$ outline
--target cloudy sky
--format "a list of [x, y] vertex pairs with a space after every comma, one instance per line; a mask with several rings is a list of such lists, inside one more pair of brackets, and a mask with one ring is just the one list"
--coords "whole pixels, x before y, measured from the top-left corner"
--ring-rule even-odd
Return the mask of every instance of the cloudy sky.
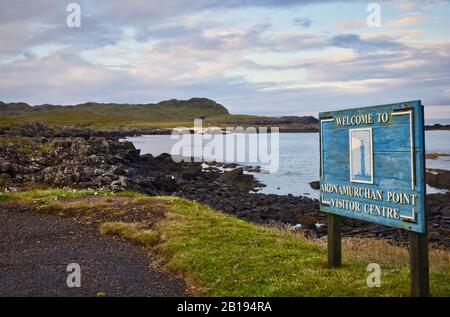
[[[0, 101], [23, 101], [32, 104], [75, 104], [89, 101], [104, 102], [146, 103], [175, 98], [207, 97], [226, 105], [233, 114], [299, 115], [310, 114], [316, 115], [319, 111], [420, 99], [427, 105], [427, 118], [450, 118], [450, 0], [406, 1], [379, 1], [381, 12], [380, 28], [367, 27], [369, 1], [253, 0], [102, 0], [71, 1], [55, 0], [0, 0]], [[77, 2], [81, 8], [81, 28], [67, 27], [67, 4]]]

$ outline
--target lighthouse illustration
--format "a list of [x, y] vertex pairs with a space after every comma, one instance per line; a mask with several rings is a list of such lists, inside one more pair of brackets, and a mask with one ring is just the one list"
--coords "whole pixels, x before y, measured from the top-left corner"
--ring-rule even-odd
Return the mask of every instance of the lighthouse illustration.
[[350, 132], [350, 180], [353, 182], [367, 183], [371, 184], [373, 181], [372, 158], [373, 160], [372, 137], [372, 129], [351, 129]]
[[364, 142], [365, 141], [361, 140], [360, 149], [360, 157], [361, 167], [360, 176], [362, 177], [366, 177], [365, 159], [365, 147]]

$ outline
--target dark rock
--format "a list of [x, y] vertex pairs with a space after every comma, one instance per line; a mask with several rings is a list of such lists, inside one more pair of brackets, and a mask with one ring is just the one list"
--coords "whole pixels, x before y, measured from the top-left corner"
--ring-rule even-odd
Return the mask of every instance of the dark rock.
[[426, 183], [431, 186], [436, 188], [443, 189], [450, 189], [450, 171], [437, 169], [433, 169], [426, 172]]
[[[23, 142], [9, 142], [8, 132], [0, 137], [5, 139], [0, 144], [0, 190], [8, 189], [12, 190], [38, 183], [54, 187], [95, 188], [105, 188], [113, 191], [132, 190], [151, 195], [176, 195], [202, 202], [216, 209], [256, 223], [282, 226], [288, 224], [292, 226], [302, 224], [301, 230], [307, 235], [320, 237], [326, 234], [326, 226], [316, 226], [317, 223], [326, 224], [326, 215], [320, 212], [318, 200], [302, 196], [265, 194], [255, 192], [262, 186], [252, 175], [244, 174], [244, 168], [233, 164], [217, 163], [208, 170], [202, 170], [201, 163], [185, 162], [176, 163], [168, 153], [155, 157], [149, 154], [140, 156], [131, 142], [121, 142], [116, 138], [108, 136], [96, 136], [90, 131], [78, 132], [72, 135], [66, 130], [64, 136], [24, 138]], [[439, 246], [450, 247], [450, 193], [427, 195], [427, 209], [430, 215], [428, 222], [432, 241]], [[383, 226], [346, 218], [343, 223], [342, 230], [344, 236], [356, 236], [394, 239], [402, 243], [408, 240], [405, 232]], [[27, 127], [23, 133], [31, 133], [35, 130], [38, 135], [50, 135], [45, 127]], [[220, 167], [235, 167], [232, 171], [221, 172]], [[446, 183], [445, 178], [441, 177], [439, 181], [431, 180], [434, 184]], [[319, 182], [310, 182], [313, 188], [320, 188]]]
[[127, 182], [125, 177], [121, 176], [119, 179], [112, 182], [111, 181], [110, 188], [111, 190], [116, 191], [121, 191], [127, 188]]
[[232, 170], [225, 172], [218, 177], [218, 181], [223, 182], [228, 182], [228, 183], [236, 181], [239, 177], [243, 175], [243, 168], [236, 168]]
[[243, 168], [245, 172], [254, 173], [261, 173], [261, 167], [259, 166], [244, 166], [244, 168]]
[[116, 175], [127, 175], [127, 171], [124, 168], [120, 167], [116, 167], [115, 169], [114, 167], [113, 173]]
[[8, 134], [15, 135], [17, 135], [25, 137], [48, 137], [46, 138], [54, 137], [55, 133], [55, 131], [47, 126], [43, 124], [36, 122], [32, 122], [34, 123], [25, 123], [21, 125], [15, 126], [9, 131], [8, 130]]
[[202, 171], [202, 167], [199, 165], [193, 165], [184, 172], [182, 174], [182, 178], [185, 180], [190, 180], [188, 181], [194, 180], [199, 176], [201, 175]]
[[238, 164], [234, 163], [224, 163], [221, 165], [223, 168], [230, 169], [234, 169], [238, 167]]
[[320, 181], [313, 181], [309, 183], [310, 187], [315, 190], [319, 190], [320, 188]]
[[178, 186], [174, 178], [161, 175], [156, 177], [153, 181], [154, 186], [158, 189], [169, 193], [174, 192], [178, 190]]

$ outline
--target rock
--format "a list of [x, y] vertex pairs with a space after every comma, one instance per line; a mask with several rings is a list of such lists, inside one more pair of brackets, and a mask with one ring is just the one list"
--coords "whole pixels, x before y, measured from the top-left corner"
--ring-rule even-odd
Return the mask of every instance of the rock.
[[[45, 137], [24, 138], [19, 142], [9, 142], [7, 130], [0, 145], [0, 190], [16, 189], [33, 183], [44, 184], [52, 187], [103, 188], [115, 191], [132, 190], [151, 195], [175, 195], [205, 203], [218, 210], [238, 216], [249, 221], [261, 224], [288, 226], [302, 225], [301, 229], [305, 234], [320, 237], [326, 235], [326, 220], [326, 214], [320, 212], [318, 200], [303, 196], [264, 194], [256, 192], [262, 186], [252, 175], [244, 174], [244, 168], [248, 171], [250, 167], [240, 167], [221, 173], [220, 168], [238, 167], [234, 164], [215, 163], [215, 167], [203, 171], [201, 163], [186, 162], [176, 163], [168, 153], [155, 157], [149, 154], [140, 156], [132, 143], [120, 141], [107, 135], [99, 137], [91, 131], [78, 131], [74, 134], [68, 131], [51, 138]], [[429, 227], [434, 243], [439, 246], [450, 247], [450, 193], [427, 195], [427, 208], [430, 212]], [[386, 238], [402, 241], [406, 240], [406, 233], [387, 227], [346, 218], [342, 226], [343, 235]], [[444, 176], [434, 176], [439, 174], [446, 175], [445, 171], [429, 171], [428, 181], [436, 185], [448, 182]], [[39, 135], [46, 134], [46, 127], [26, 128], [24, 134], [36, 130]], [[310, 184], [312, 188], [319, 189], [321, 184], [317, 181]]]
[[428, 236], [429, 240], [429, 242], [439, 242], [441, 238], [440, 234], [437, 232], [430, 232]]
[[172, 177], [168, 177], [163, 175], [159, 175], [161, 176], [156, 177], [153, 181], [154, 186], [158, 189], [167, 192], [174, 192], [178, 190], [178, 187], [174, 178]]
[[243, 168], [236, 168], [232, 170], [231, 171], [225, 172], [219, 176], [218, 181], [223, 182], [228, 182], [228, 183], [236, 181], [239, 177], [243, 175]]
[[431, 169], [426, 172], [426, 183], [431, 186], [436, 188], [443, 189], [450, 189], [450, 171], [437, 169]]
[[172, 156], [171, 155], [167, 153], [164, 153], [158, 156], [158, 160], [164, 162], [173, 162]]
[[313, 181], [309, 183], [310, 187], [315, 190], [319, 190], [320, 188], [320, 181]]
[[117, 175], [121, 175], [122, 176], [127, 175], [127, 171], [124, 168], [120, 167], [115, 167], [113, 170], [113, 174]]
[[11, 177], [9, 175], [5, 174], [0, 174], [0, 191], [3, 191], [5, 188], [6, 187], [11, 184]]
[[116, 191], [121, 191], [127, 188], [127, 184], [126, 179], [124, 176], [120, 176], [118, 180], [111, 182], [110, 186], [111, 190]]
[[243, 168], [245, 172], [254, 173], [260, 173], [261, 171], [261, 167], [259, 166], [244, 166], [244, 168]]
[[4, 159], [1, 159], [0, 157], [0, 173], [8, 173], [9, 169], [10, 169], [10, 163]]
[[47, 126], [43, 124], [37, 122], [33, 122], [31, 123], [25, 123], [21, 125], [16, 126], [11, 129], [8, 134], [17, 135], [19, 135], [25, 137], [48, 137], [46, 138], [54, 137], [55, 133], [55, 131]]
[[238, 165], [237, 163], [223, 163], [222, 166], [223, 168], [230, 169], [235, 169], [239, 166]]
[[145, 155], [141, 155], [140, 158], [143, 161], [153, 162], [154, 161], [154, 157], [150, 154], [143, 154]]
[[193, 180], [202, 173], [202, 168], [200, 165], [196, 166], [195, 165], [191, 167], [186, 171], [182, 173], [182, 178], [185, 180], [193, 181], [191, 180]]

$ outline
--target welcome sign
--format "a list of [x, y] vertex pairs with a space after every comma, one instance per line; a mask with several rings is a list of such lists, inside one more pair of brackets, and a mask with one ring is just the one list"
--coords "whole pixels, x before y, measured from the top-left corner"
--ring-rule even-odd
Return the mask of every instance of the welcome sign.
[[321, 188], [320, 201], [321, 211], [421, 233], [425, 233], [425, 182], [423, 116], [423, 107], [420, 101], [402, 103], [329, 112], [320, 113], [321, 168], [320, 173]]

